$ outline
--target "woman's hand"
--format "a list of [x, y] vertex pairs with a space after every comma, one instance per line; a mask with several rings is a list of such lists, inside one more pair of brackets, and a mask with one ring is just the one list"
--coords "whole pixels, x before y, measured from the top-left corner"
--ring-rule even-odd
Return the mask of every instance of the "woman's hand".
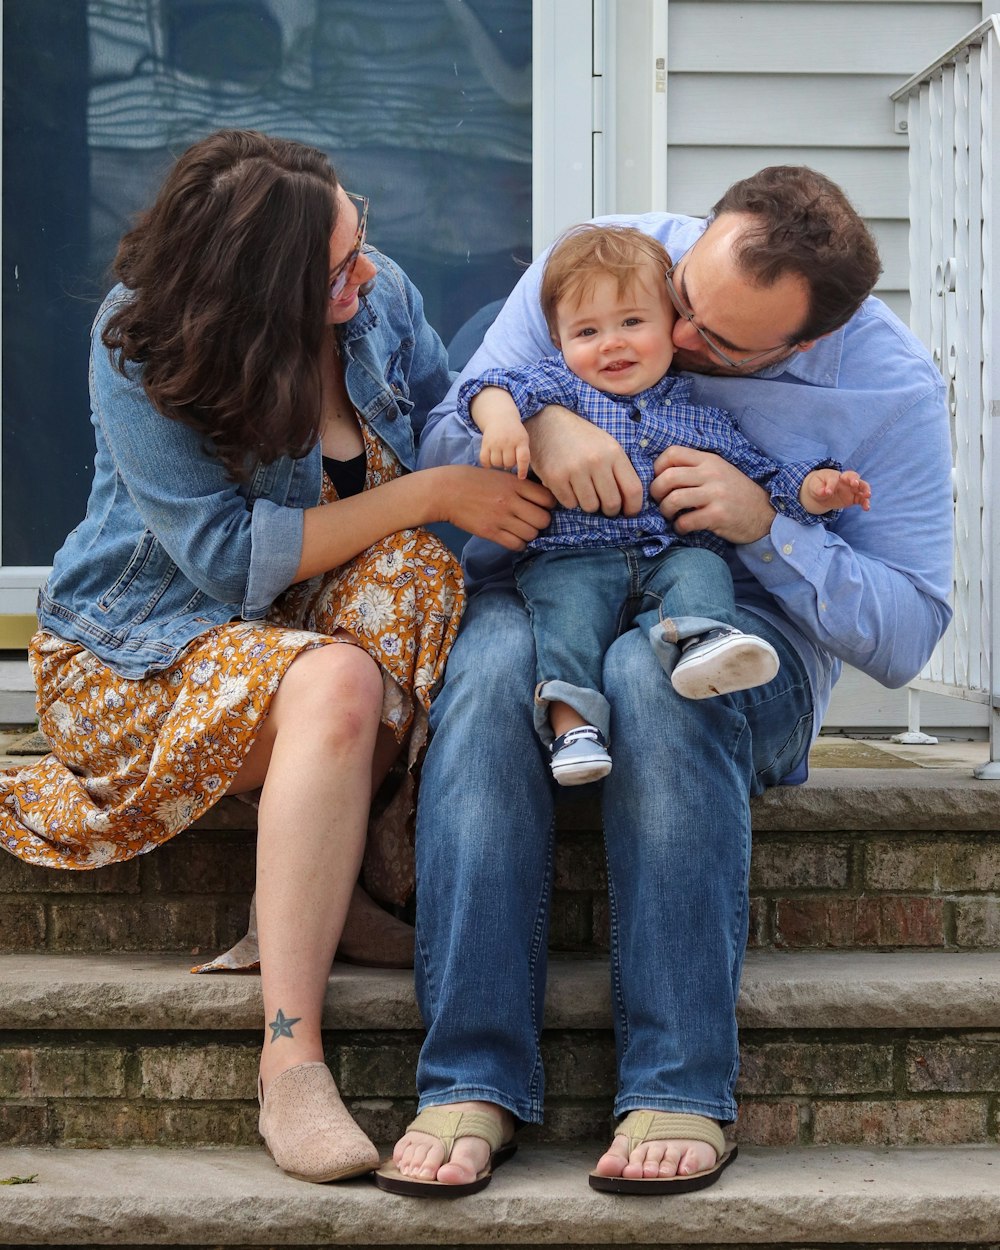
[[673, 446], [662, 453], [654, 463], [654, 477], [649, 493], [678, 534], [684, 535], [698, 530], [707, 530], [734, 544], [746, 544], [758, 540], [769, 532], [776, 513], [766, 491], [717, 454], [687, 447]]
[[636, 515], [642, 507], [643, 495], [641, 483], [625, 451], [614, 438], [588, 421], [567, 409], [553, 405], [544, 408], [526, 423], [530, 439], [532, 467], [561, 505], [568, 508], [577, 507], [590, 514], [600, 511], [607, 516]]
[[551, 492], [539, 483], [521, 479], [507, 472], [466, 466], [453, 465], [422, 471], [417, 477], [440, 473], [440, 520], [447, 521], [461, 529], [514, 551], [520, 551], [549, 524], [551, 508], [555, 501]]

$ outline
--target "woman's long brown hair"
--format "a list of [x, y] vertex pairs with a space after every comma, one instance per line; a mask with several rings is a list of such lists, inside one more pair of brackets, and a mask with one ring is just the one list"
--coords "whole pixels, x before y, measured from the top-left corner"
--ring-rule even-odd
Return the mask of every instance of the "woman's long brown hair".
[[321, 398], [319, 365], [328, 299], [329, 241], [336, 221], [338, 178], [324, 154], [311, 147], [249, 131], [226, 130], [197, 142], [177, 160], [152, 206], [120, 241], [113, 267], [116, 275], [134, 294], [107, 322], [102, 338], [123, 374], [129, 363], [139, 364], [145, 393], [161, 414], [200, 430], [234, 479], [245, 479], [257, 462], [305, 454], [317, 438]]

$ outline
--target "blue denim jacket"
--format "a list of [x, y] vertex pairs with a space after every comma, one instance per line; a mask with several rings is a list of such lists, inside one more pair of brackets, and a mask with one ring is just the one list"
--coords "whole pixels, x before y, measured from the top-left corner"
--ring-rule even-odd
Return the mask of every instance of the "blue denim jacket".
[[[96, 437], [95, 473], [86, 515], [61, 547], [38, 603], [39, 627], [69, 641], [79, 642], [123, 677], [138, 678], [171, 665], [191, 639], [208, 629], [235, 619], [262, 620], [277, 596], [290, 585], [301, 557], [304, 510], [319, 503], [322, 475], [319, 444], [302, 459], [286, 457], [258, 466], [245, 483], [232, 482], [221, 463], [206, 450], [202, 433], [160, 415], [142, 388], [140, 365], [123, 377], [100, 338], [105, 323], [131, 293], [119, 284], [105, 299], [92, 328], [90, 371], [91, 418]], [[409, 470], [415, 466], [416, 443], [431, 408], [443, 397], [451, 381], [444, 345], [425, 319], [420, 294], [394, 262], [370, 248], [365, 251], [378, 270], [375, 288], [338, 334], [348, 393], [360, 416]]]

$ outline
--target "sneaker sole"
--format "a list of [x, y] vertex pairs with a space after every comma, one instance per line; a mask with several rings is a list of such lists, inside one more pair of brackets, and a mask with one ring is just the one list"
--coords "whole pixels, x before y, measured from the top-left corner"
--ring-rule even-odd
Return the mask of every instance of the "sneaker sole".
[[775, 677], [779, 668], [778, 655], [765, 640], [723, 639], [714, 647], [695, 659], [679, 662], [671, 676], [671, 683], [678, 694], [689, 699], [697, 700], [756, 687], [766, 683]]
[[553, 777], [559, 785], [565, 786], [581, 785], [604, 778], [610, 773], [612, 766], [611, 761], [606, 756], [593, 759], [578, 759], [566, 764], [552, 766]]

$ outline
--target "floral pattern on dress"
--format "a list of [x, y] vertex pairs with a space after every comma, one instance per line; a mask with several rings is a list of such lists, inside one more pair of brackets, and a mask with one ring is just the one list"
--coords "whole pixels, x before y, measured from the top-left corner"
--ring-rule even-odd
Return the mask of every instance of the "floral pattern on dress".
[[[0, 774], [0, 846], [28, 863], [68, 869], [93, 869], [145, 854], [193, 823], [227, 792], [257, 735], [282, 677], [299, 654], [316, 646], [356, 641], [381, 665], [384, 687], [382, 719], [400, 742], [411, 732], [408, 762], [414, 765], [426, 735], [426, 713], [456, 634], [465, 598], [456, 557], [430, 532], [418, 528], [390, 535], [336, 570], [291, 587], [276, 602], [267, 622], [232, 622], [199, 635], [171, 667], [137, 680], [121, 677], [84, 648], [40, 631], [32, 640], [28, 656], [36, 686], [40, 726], [52, 749], [41, 761]], [[371, 832], [365, 884], [384, 902], [404, 903], [413, 886], [411, 770], [407, 770], [402, 804], [396, 799], [385, 809], [396, 816]], [[402, 472], [394, 454], [362, 423], [367, 455], [366, 490]], [[323, 503], [337, 498], [331, 483], [325, 478]]]

